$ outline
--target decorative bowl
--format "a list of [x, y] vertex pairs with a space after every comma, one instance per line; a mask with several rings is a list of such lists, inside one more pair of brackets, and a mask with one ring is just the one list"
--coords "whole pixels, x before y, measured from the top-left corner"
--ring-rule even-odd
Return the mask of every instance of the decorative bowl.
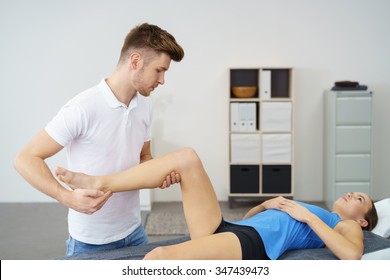
[[232, 92], [235, 97], [240, 98], [250, 98], [255, 96], [257, 88], [256, 86], [247, 86], [243, 87], [239, 86], [241, 87], [232, 87]]

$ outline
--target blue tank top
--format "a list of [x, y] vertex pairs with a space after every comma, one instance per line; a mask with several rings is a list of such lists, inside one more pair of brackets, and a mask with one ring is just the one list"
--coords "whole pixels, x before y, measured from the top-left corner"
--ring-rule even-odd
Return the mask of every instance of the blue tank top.
[[[244, 220], [230, 223], [241, 225], [251, 226], [257, 231], [262, 238], [267, 255], [271, 259], [276, 259], [287, 250], [313, 248], [319, 248], [325, 245], [322, 241], [306, 223], [299, 222], [284, 212], [274, 209], [269, 209]], [[342, 220], [336, 213], [332, 213], [320, 207], [300, 202], [297, 202], [319, 217], [323, 222], [327, 224], [330, 228], [334, 228], [338, 222]]]

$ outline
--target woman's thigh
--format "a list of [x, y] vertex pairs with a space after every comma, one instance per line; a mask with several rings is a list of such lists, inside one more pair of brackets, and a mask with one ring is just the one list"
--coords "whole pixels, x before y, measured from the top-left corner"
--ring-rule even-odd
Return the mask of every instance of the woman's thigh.
[[242, 260], [242, 254], [240, 242], [237, 236], [230, 232], [226, 232], [200, 237], [189, 241], [174, 245], [156, 248], [146, 255], [144, 259], [163, 259], [167, 260], [171, 259], [188, 260], [192, 259], [197, 260], [210, 260], [214, 259], [223, 260]]
[[181, 184], [183, 207], [188, 228], [192, 239], [210, 235], [214, 233], [221, 221], [222, 217], [221, 209], [214, 189], [211, 181], [201, 161], [196, 152], [191, 149], [183, 149], [178, 152], [177, 156], [182, 160], [178, 160], [180, 168], [181, 180]]

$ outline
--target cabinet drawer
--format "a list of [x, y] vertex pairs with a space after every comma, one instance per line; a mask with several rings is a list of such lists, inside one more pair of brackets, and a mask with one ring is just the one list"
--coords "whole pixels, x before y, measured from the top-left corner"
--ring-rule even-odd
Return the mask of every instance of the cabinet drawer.
[[336, 182], [363, 182], [370, 181], [371, 163], [371, 157], [368, 155], [336, 155]]
[[347, 125], [360, 124], [364, 125], [367, 124], [371, 124], [371, 97], [338, 97], [336, 103], [337, 108], [336, 111], [336, 123], [339, 125]]
[[230, 168], [230, 178], [231, 186], [230, 193], [259, 193], [259, 165], [232, 165]]
[[337, 183], [336, 186], [335, 199], [336, 201], [339, 197], [343, 196], [349, 192], [362, 192], [367, 194], [370, 195], [370, 184], [368, 183]]
[[336, 132], [336, 153], [370, 153], [371, 149], [371, 127], [369, 126], [362, 127], [350, 126], [346, 126], [342, 127], [337, 127]]

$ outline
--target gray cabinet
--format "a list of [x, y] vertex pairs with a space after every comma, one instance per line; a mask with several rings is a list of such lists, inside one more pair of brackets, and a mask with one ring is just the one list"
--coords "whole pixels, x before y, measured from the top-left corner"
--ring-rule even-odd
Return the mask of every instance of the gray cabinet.
[[372, 189], [372, 142], [371, 138], [372, 134], [372, 92], [366, 91], [325, 91], [324, 126], [324, 197], [327, 207], [331, 209], [334, 201], [341, 196], [349, 192], [363, 192], [371, 195]]

